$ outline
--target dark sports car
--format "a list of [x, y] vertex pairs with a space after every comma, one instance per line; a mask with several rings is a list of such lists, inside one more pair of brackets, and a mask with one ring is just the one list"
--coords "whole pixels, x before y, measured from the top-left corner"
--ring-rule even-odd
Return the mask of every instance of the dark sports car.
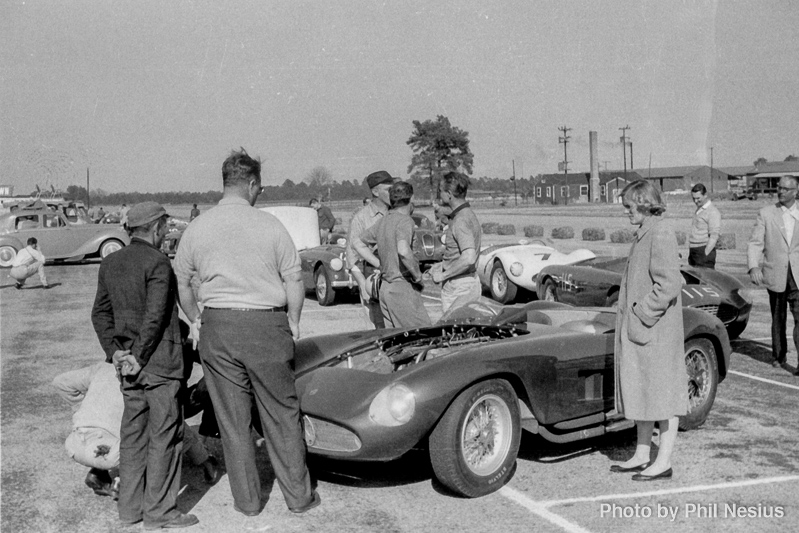
[[[603, 258], [599, 257], [570, 265], [556, 265], [546, 267], [539, 272], [537, 290], [538, 298], [542, 300], [563, 302], [578, 306], [614, 306], [618, 297], [618, 291], [627, 258]], [[683, 306], [699, 309], [718, 317], [725, 324], [730, 338], [738, 338], [746, 327], [752, 306], [752, 298], [749, 292], [740, 281], [729, 275], [712, 269], [684, 266], [680, 268], [684, 281], [682, 296]]]
[[[336, 290], [356, 290], [358, 285], [344, 267], [346, 263], [344, 254], [347, 237], [335, 234], [330, 238], [333, 243], [319, 246], [300, 251], [304, 284], [307, 291], [314, 290], [320, 305], [325, 306], [333, 305], [336, 298]], [[422, 268], [435, 262], [442, 260], [444, 249], [443, 232], [436, 231], [435, 226], [425, 215], [414, 213], [412, 217], [415, 223], [413, 250], [415, 256], [422, 264]], [[365, 274], [369, 274], [371, 270], [368, 266]]]
[[[436, 478], [455, 492], [468, 497], [479, 497], [501, 488], [513, 476], [522, 428], [553, 442], [562, 443], [599, 436], [634, 425], [614, 412], [614, 342], [615, 310], [606, 308], [578, 308], [554, 302], [532, 302], [522, 306], [503, 306], [484, 298], [447, 312], [435, 326], [415, 329], [373, 330], [314, 337], [297, 341], [295, 365], [306, 441], [310, 454], [357, 461], [388, 461], [399, 457], [414, 448], [428, 448]], [[688, 414], [680, 420], [680, 428], [691, 429], [703, 424], [712, 406], [718, 385], [728, 372], [731, 348], [724, 326], [712, 315], [684, 307], [685, 349], [690, 405]]]

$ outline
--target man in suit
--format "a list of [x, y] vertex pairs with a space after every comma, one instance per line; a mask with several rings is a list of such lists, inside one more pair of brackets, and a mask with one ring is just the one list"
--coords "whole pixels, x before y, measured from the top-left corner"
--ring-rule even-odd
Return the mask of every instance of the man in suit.
[[[786, 368], [786, 355], [787, 350], [786, 331], [787, 307], [789, 303], [794, 320], [793, 340], [795, 345], [799, 348], [799, 290], [796, 276], [799, 275], [799, 208], [796, 203], [798, 180], [793, 176], [783, 176], [780, 180], [778, 188], [778, 204], [761, 208], [748, 245], [748, 262], [750, 278], [757, 285], [765, 285], [768, 293], [772, 319], [772, 352], [774, 359], [771, 366]], [[799, 367], [793, 374], [799, 375]], [[759, 267], [762, 258], [764, 267]]]

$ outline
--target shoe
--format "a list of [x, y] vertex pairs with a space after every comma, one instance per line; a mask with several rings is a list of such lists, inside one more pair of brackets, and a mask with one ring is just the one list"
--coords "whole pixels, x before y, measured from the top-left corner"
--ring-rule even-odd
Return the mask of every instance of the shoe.
[[189, 527], [199, 523], [199, 519], [193, 514], [185, 514], [181, 513], [178, 517], [166, 523], [159, 526], [149, 526], [145, 525], [144, 530], [168, 529], [173, 529]]
[[21, 290], [23, 288], [23, 284], [18, 282], [16, 284], [15, 282], [15, 287], [17, 290]]
[[46, 290], [51, 289], [52, 287], [52, 285], [45, 284], [44, 286], [43, 284], [43, 289]]
[[313, 493], [312, 499], [307, 505], [300, 507], [296, 508], [292, 508], [288, 509], [293, 513], [298, 514], [304, 513], [320, 505], [321, 503], [321, 498], [318, 493], [315, 489]]
[[209, 455], [209, 458], [202, 464], [203, 470], [204, 479], [207, 484], [212, 485], [216, 483], [219, 479], [220, 475], [220, 471], [218, 463], [215, 457]]
[[650, 463], [648, 462], [637, 466], [626, 468], [619, 465], [612, 465], [609, 470], [614, 473], [623, 473], [636, 472], [640, 472], [647, 468]]
[[777, 360], [775, 360], [771, 362], [771, 366], [775, 368], [783, 368], [786, 366], [786, 362], [781, 362]]
[[241, 509], [234, 502], [234, 507], [233, 505], [234, 510], [246, 516], [252, 517], [254, 516], [258, 516], [261, 512], [260, 510], [256, 511], [245, 511]]
[[633, 481], [652, 481], [660, 479], [671, 479], [673, 474], [672, 467], [660, 473], [653, 475], [645, 475], [641, 473], [635, 474], [631, 477]]
[[92, 468], [87, 475], [85, 479], [85, 484], [94, 491], [94, 493], [100, 496], [112, 496], [112, 485], [107, 472], [99, 469]]

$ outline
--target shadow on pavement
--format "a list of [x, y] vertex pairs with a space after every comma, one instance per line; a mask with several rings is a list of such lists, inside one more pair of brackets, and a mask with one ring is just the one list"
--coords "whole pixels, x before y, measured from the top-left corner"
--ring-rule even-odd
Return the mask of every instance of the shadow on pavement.
[[740, 338], [730, 341], [734, 351], [750, 358], [756, 361], [770, 364], [773, 359], [771, 345], [763, 342], [755, 341]]

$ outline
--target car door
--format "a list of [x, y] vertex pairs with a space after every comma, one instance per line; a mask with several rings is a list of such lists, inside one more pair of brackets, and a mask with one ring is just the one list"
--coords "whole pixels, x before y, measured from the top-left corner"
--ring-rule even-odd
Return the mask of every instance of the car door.
[[72, 256], [75, 250], [79, 247], [81, 243], [75, 243], [80, 238], [71, 231], [71, 227], [65, 218], [63, 214], [56, 212], [49, 212], [42, 215], [43, 221], [39, 237], [41, 252], [48, 258], [67, 258]]

